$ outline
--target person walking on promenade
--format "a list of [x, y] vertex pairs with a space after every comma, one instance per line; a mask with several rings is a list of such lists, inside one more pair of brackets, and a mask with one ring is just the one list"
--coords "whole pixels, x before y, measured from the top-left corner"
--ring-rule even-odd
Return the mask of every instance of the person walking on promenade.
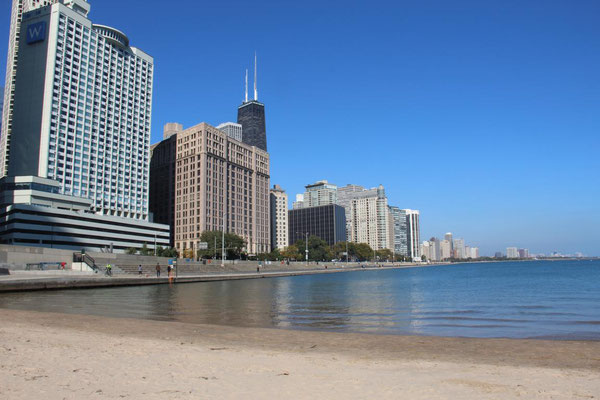
[[143, 272], [143, 269], [141, 264], [139, 264], [138, 269], [138, 275], [141, 276], [142, 276]]
[[112, 278], [112, 266], [110, 263], [106, 265], [106, 274], [107, 276], [111, 276]]
[[156, 265], [156, 272], [157, 278], [159, 278], [161, 273], [161, 268], [158, 262]]

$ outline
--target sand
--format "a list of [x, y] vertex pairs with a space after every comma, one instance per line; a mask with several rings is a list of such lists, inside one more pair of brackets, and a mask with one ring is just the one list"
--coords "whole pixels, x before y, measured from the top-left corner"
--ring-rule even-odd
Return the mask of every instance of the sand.
[[0, 309], [0, 399], [261, 399], [562, 399], [592, 399], [600, 397], [600, 342], [439, 338], [412, 336], [393, 336], [332, 333], [218, 326], [7, 310]]

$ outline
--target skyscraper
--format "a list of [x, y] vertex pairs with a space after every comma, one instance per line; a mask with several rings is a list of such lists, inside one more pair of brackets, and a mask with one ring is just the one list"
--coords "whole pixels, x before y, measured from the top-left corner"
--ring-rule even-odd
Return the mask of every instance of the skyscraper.
[[271, 229], [271, 247], [273, 251], [276, 248], [281, 250], [288, 246], [289, 242], [288, 233], [289, 224], [288, 223], [288, 197], [284, 190], [278, 185], [274, 185], [270, 192]]
[[181, 251], [196, 249], [201, 236], [204, 231], [224, 230], [242, 236], [247, 242], [246, 250], [251, 254], [270, 252], [271, 248], [270, 224], [269, 171], [269, 154], [262, 150], [230, 138], [223, 132], [205, 123], [201, 123], [177, 133], [175, 196], [175, 247]]
[[265, 112], [264, 104], [258, 101], [257, 80], [257, 63], [255, 54], [254, 83], [254, 99], [248, 102], [247, 75], [246, 73], [246, 90], [245, 101], [238, 108], [238, 114], [237, 121], [242, 127], [242, 141], [250, 146], [254, 146], [266, 152], [267, 148]]
[[[168, 227], [148, 223], [149, 140], [152, 105], [153, 59], [141, 50], [130, 46], [127, 36], [114, 28], [95, 24], [87, 17], [91, 6], [84, 0], [51, 1], [15, 0], [13, 4], [7, 73], [7, 89], [0, 147], [0, 170], [9, 177], [4, 182], [7, 188], [14, 182], [24, 182], [28, 185], [41, 187], [40, 192], [63, 195], [60, 209], [53, 210], [52, 202], [38, 212], [38, 228], [43, 225], [55, 232], [69, 225], [94, 223], [94, 234], [99, 235], [107, 226], [99, 215], [110, 217], [112, 234], [106, 238], [114, 240], [116, 249], [141, 246], [140, 241], [154, 242], [151, 229], [166, 231], [166, 244], [161, 233], [157, 243], [168, 245]], [[59, 240], [54, 234], [47, 238], [40, 231], [32, 240], [31, 233], [11, 227], [13, 234], [3, 237], [2, 241], [68, 246], [95, 247], [103, 244], [96, 240], [80, 241], [86, 234], [71, 231]], [[5, 204], [15, 216], [17, 212], [28, 213], [26, 205]], [[147, 231], [136, 237], [137, 230], [127, 227], [136, 226]], [[122, 226], [126, 234], [116, 235], [115, 226]], [[78, 206], [70, 210], [63, 205], [69, 202]], [[70, 212], [76, 209], [81, 213]]]
[[390, 210], [392, 217], [393, 221], [394, 233], [394, 252], [398, 255], [404, 256], [408, 256], [408, 239], [407, 218], [405, 210], [402, 210], [398, 207], [390, 206]]
[[324, 240], [329, 245], [333, 245], [338, 242], [342, 242], [346, 241], [345, 220], [345, 214], [344, 209], [340, 206], [333, 203], [328, 205], [289, 210], [289, 243], [292, 244], [301, 239], [305, 241], [305, 234], [308, 233], [308, 236], [316, 236]]
[[420, 232], [419, 211], [417, 210], [406, 209], [405, 211], [407, 215], [407, 228], [408, 232], [407, 236], [408, 256], [414, 260], [420, 258], [419, 248], [420, 236]]
[[106, 26], [93, 24], [87, 17], [90, 6], [85, 0], [71, 0], [62, 4], [58, 3], [23, 14], [22, 23], [28, 34], [19, 37], [19, 53], [12, 99], [13, 108], [10, 123], [10, 147], [4, 147], [10, 176], [37, 176], [59, 181], [61, 193], [92, 199], [92, 210], [100, 214], [148, 220], [149, 143], [152, 105], [153, 59], [142, 51], [129, 45], [129, 40], [122, 32]]
[[243, 141], [242, 129], [242, 125], [236, 123], [230, 122], [226, 122], [217, 126], [216, 128], [219, 129], [224, 132], [231, 138], [237, 140], [241, 142]]

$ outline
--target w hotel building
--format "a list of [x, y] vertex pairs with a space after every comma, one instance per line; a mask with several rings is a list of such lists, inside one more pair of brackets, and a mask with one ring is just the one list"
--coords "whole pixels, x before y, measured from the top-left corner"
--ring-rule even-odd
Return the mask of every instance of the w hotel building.
[[[129, 247], [141, 247], [144, 243], [168, 245], [168, 226], [149, 223], [149, 149], [152, 104], [153, 58], [141, 50], [131, 46], [128, 37], [117, 29], [92, 23], [88, 16], [90, 4], [83, 0], [39, 1], [13, 0], [7, 71], [7, 89], [0, 144], [0, 175], [7, 176], [3, 185], [6, 190], [34, 190], [61, 196], [60, 203], [48, 198], [40, 209], [31, 199], [19, 203], [21, 195], [10, 198], [0, 205], [0, 231], [2, 243], [59, 246], [78, 249], [112, 247], [122, 251]], [[51, 216], [47, 204], [57, 205]], [[94, 230], [88, 229], [90, 219], [95, 221]], [[138, 236], [132, 226], [142, 229]], [[101, 224], [111, 220], [110, 226]]]
[[[175, 182], [156, 181], [152, 179], [151, 185], [166, 189], [165, 185], [174, 183], [175, 191], [174, 243], [180, 253], [187, 249], [197, 250], [201, 234], [205, 231], [223, 231], [237, 234], [247, 241], [246, 251], [250, 254], [262, 253], [271, 251], [270, 242], [269, 154], [260, 148], [235, 140], [222, 131], [206, 123], [202, 123], [176, 133], [175, 170]], [[160, 201], [152, 199], [152, 208], [161, 206]]]

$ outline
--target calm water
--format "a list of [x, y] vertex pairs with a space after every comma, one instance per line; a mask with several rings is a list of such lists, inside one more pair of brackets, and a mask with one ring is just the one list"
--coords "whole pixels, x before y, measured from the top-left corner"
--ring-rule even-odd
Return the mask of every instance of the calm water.
[[517, 263], [464, 264], [397, 270], [381, 270], [267, 279], [137, 287], [0, 294], [0, 307], [49, 311], [227, 325], [376, 333], [448, 336], [574, 339], [600, 339], [600, 261], [538, 261]]

